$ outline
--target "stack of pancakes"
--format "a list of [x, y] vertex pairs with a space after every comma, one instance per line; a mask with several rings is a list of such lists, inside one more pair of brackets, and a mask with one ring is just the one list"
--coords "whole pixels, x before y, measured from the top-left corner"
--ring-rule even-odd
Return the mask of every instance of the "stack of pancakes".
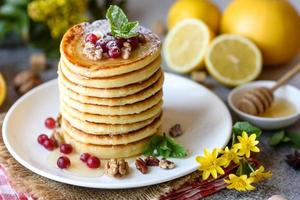
[[132, 51], [129, 59], [116, 58], [118, 59], [105, 58], [96, 61], [88, 59], [83, 53], [83, 47], [84, 39], [86, 34], [94, 31], [101, 31], [102, 35], [109, 31], [109, 26], [106, 20], [100, 20], [91, 24], [87, 23], [78, 24], [67, 31], [62, 40], [60, 49], [61, 53], [59, 68], [60, 109], [62, 116], [62, 132], [65, 142], [72, 144], [75, 149], [80, 153], [88, 152], [101, 158], [120, 158], [133, 156], [142, 153], [151, 136], [160, 132], [162, 109], [162, 96], [163, 74], [161, 67], [161, 59], [160, 54], [161, 44], [159, 38], [149, 30], [142, 27], [138, 27], [138, 32], [143, 33], [147, 40], [146, 44], [141, 44], [136, 50]]

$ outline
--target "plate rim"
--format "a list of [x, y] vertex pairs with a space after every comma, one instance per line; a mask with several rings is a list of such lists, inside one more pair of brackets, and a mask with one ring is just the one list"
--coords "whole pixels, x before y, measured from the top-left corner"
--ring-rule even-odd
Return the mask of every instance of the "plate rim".
[[[10, 117], [18, 105], [22, 103], [24, 99], [41, 90], [48, 86], [53, 84], [58, 81], [57, 78], [55, 78], [44, 83], [32, 89], [24, 95], [19, 98], [10, 108], [6, 114], [2, 126], [2, 138], [5, 145], [8, 151], [14, 158], [18, 162], [24, 167], [33, 172], [48, 179], [71, 185], [89, 188], [106, 189], [125, 189], [136, 188], [158, 184], [162, 183], [179, 178], [196, 171], [198, 167], [194, 167], [189, 170], [180, 171], [176, 175], [172, 174], [168, 176], [158, 180], [154, 179], [149, 181], [139, 181], [138, 184], [135, 182], [129, 182], [125, 185], [117, 184], [111, 184], [103, 183], [99, 182], [98, 184], [76, 180], [72, 180], [72, 179], [55, 175], [50, 172], [46, 172], [34, 166], [27, 162], [20, 156], [15, 152], [13, 148], [10, 144], [8, 140], [7, 125]], [[231, 137], [232, 125], [232, 117], [230, 113], [229, 109], [223, 101], [214, 92], [195, 82], [185, 77], [178, 75], [172, 73], [164, 72], [165, 76], [168, 76], [186, 81], [190, 84], [195, 85], [207, 91], [212, 95], [219, 100], [228, 118], [230, 125], [228, 130], [225, 131], [229, 133], [228, 134], [226, 140], [222, 146], [223, 148], [228, 143]]]

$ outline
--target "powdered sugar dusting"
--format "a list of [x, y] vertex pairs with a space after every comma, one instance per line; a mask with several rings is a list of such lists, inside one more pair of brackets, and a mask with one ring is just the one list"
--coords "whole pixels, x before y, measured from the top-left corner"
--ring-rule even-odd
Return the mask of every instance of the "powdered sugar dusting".
[[[138, 27], [136, 30], [136, 32], [143, 34], [145, 36], [147, 43], [150, 43], [149, 48], [144, 51], [143, 50], [139, 56], [143, 57], [158, 51], [161, 46], [161, 42], [158, 36], [155, 34], [150, 30], [142, 26], [138, 26]], [[103, 36], [110, 32], [110, 26], [107, 20], [98, 20], [91, 23], [84, 23], [82, 24], [84, 31], [83, 36], [84, 34], [84, 37], [88, 34], [92, 33], [98, 36]]]

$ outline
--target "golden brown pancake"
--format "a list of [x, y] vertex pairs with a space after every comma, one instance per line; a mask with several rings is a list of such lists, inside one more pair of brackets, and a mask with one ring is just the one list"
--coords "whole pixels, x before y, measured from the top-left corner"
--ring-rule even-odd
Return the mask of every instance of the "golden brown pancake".
[[111, 124], [97, 123], [85, 121], [82, 121], [73, 116], [63, 109], [61, 112], [63, 116], [63, 118], [67, 120], [72, 126], [89, 134], [105, 135], [110, 134], [119, 134], [126, 133], [140, 129], [152, 123], [160, 114], [157, 115], [149, 119], [142, 121], [134, 123], [124, 124]]
[[125, 115], [104, 115], [94, 114], [84, 113], [77, 110], [67, 105], [63, 102], [61, 102], [61, 112], [63, 115], [66, 110], [70, 115], [75, 116], [80, 120], [83, 121], [93, 122], [97, 123], [116, 124], [122, 124], [135, 123], [137, 122], [146, 120], [160, 113], [162, 109], [162, 99], [159, 103], [150, 108], [149, 109], [137, 114]]
[[89, 134], [73, 127], [67, 120], [63, 119], [62, 122], [62, 130], [68, 133], [71, 137], [80, 142], [85, 143], [99, 145], [113, 145], [126, 144], [141, 140], [152, 135], [156, 133], [161, 124], [160, 116], [149, 125], [141, 129], [134, 131], [126, 133], [120, 134], [105, 135], [99, 134]]
[[82, 95], [95, 97], [104, 98], [111, 98], [128, 96], [142, 91], [147, 88], [154, 84], [162, 75], [162, 71], [160, 70], [159, 70], [153, 75], [149, 78], [148, 79], [141, 82], [129, 85], [124, 87], [116, 88], [104, 89], [89, 87], [85, 87], [74, 83], [67, 79], [61, 71], [60, 70], [58, 71], [59, 75], [59, 82], [63, 84], [68, 88], [77, 93]]
[[60, 94], [61, 100], [62, 101], [66, 104], [77, 110], [78, 110], [84, 113], [98, 114], [105, 115], [126, 115], [138, 113], [142, 112], [152, 107], [157, 104], [161, 100], [162, 96], [162, 91], [158, 92], [152, 96], [142, 101], [132, 104], [121, 106], [103, 106], [91, 104], [84, 104], [68, 97], [68, 96], [62, 93]]
[[110, 77], [138, 70], [149, 64], [155, 60], [160, 54], [161, 47], [161, 43], [157, 35], [153, 34], [150, 30], [140, 26], [137, 31], [141, 33], [146, 37], [147, 41], [146, 43], [142, 45], [130, 55], [129, 59], [124, 59], [120, 58], [116, 59], [105, 59], [98, 61], [94, 61], [89, 59], [85, 57], [82, 52], [85, 33], [95, 30], [104, 34], [108, 33], [110, 29], [107, 20], [100, 20], [92, 23], [82, 23], [74, 26], [67, 31], [64, 35], [61, 42], [60, 49], [61, 57], [68, 67], [71, 70], [75, 73], [83, 76], [92, 78], [101, 77]]
[[124, 74], [114, 76], [110, 77], [100, 78], [87, 78], [73, 72], [63, 63], [65, 62], [60, 61], [59, 66], [60, 64], [60, 69], [67, 78], [72, 82], [82, 86], [98, 88], [112, 88], [121, 87], [139, 82], [147, 79], [151, 77], [154, 73], [160, 69], [161, 62], [161, 58], [160, 57], [158, 58], [148, 65], [138, 70]]
[[150, 139], [150, 137], [132, 143], [120, 145], [96, 145], [85, 143], [80, 142], [71, 137], [67, 132], [63, 131], [62, 130], [63, 137], [65, 142], [70, 144], [73, 146], [75, 151], [78, 152], [82, 153], [87, 152], [102, 159], [119, 158], [123, 158], [135, 156], [140, 154], [145, 150], [145, 146], [146, 146]]
[[64, 84], [59, 83], [59, 88], [61, 93], [63, 93], [69, 97], [82, 103], [93, 104], [97, 105], [118, 106], [136, 103], [137, 102], [142, 101], [148, 98], [159, 91], [162, 87], [163, 83], [163, 76], [161, 76], [159, 80], [152, 85], [147, 88], [146, 89], [134, 94], [128, 96], [116, 98], [101, 98], [82, 95], [78, 93], [72, 91], [72, 90], [65, 87]]

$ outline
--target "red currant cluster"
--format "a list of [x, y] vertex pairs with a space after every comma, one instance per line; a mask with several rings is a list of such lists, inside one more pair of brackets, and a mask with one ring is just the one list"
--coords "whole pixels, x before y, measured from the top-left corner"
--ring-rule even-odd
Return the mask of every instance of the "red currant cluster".
[[83, 153], [82, 155], [81, 153], [80, 160], [85, 163], [86, 163], [86, 165], [90, 168], [99, 168], [101, 166], [101, 162], [99, 158], [88, 153]]
[[86, 36], [85, 41], [93, 43], [96, 47], [101, 47], [102, 51], [102, 53], [106, 53], [107, 54], [109, 58], [117, 58], [122, 56], [122, 51], [120, 50], [124, 47], [124, 43], [126, 42], [130, 44], [131, 50], [132, 50], [136, 49], [139, 45], [141, 43], [145, 43], [146, 39], [144, 35], [140, 33], [137, 36], [126, 39], [124, 38], [116, 38], [114, 37], [109, 33], [105, 35], [101, 38], [92, 33], [91, 33]]
[[[73, 149], [72, 145], [64, 143], [59, 145], [59, 149], [61, 153], [66, 154], [63, 156], [59, 157], [57, 161], [57, 166], [61, 169], [65, 169], [69, 167], [70, 167], [71, 163], [70, 159], [66, 156], [64, 156], [68, 154], [72, 153]], [[45, 147], [47, 150], [51, 151], [58, 147], [57, 143], [54, 138], [50, 138], [45, 134], [40, 134], [37, 139], [38, 143]], [[84, 153], [80, 156], [80, 160], [87, 164], [88, 168], [99, 168], [101, 164], [100, 159], [95, 156], [93, 156], [88, 153]], [[45, 120], [45, 126], [49, 129], [54, 129], [56, 126], [56, 121], [52, 118], [50, 117]]]

